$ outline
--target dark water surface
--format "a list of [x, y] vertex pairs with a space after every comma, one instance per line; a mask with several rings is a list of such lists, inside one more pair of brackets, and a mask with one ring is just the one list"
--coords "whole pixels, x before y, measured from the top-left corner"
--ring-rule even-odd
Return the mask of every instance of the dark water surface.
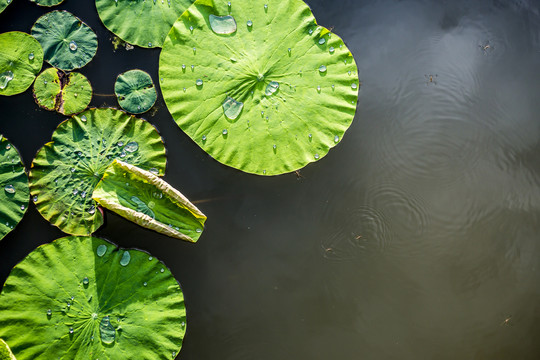
[[[267, 178], [244, 174], [213, 161], [175, 125], [160, 96], [154, 111], [142, 116], [159, 128], [168, 148], [168, 171], [165, 179], [199, 205], [209, 218], [205, 232], [196, 245], [177, 241], [141, 228], [110, 213], [98, 235], [124, 246], [143, 248], [165, 262], [182, 285], [188, 309], [188, 331], [179, 359], [340, 359], [540, 359], [540, 3], [530, 0], [426, 0], [336, 1], [309, 0], [319, 24], [330, 27], [347, 42], [358, 63], [362, 85], [356, 119], [340, 144], [328, 156], [302, 170], [300, 180], [293, 174]], [[59, 7], [77, 14], [97, 32], [100, 41], [97, 57], [82, 70], [98, 94], [112, 94], [117, 74], [136, 67], [147, 71], [157, 80], [159, 50], [112, 51], [111, 34], [102, 26], [92, 0], [67, 0]], [[64, 116], [38, 109], [29, 91], [14, 97], [0, 97], [0, 131], [19, 148], [27, 166]], [[0, 282], [4, 281], [12, 267], [37, 246], [63, 236], [31, 207], [19, 226], [0, 243]], [[29, 32], [33, 22], [46, 11], [25, 0], [15, 0], [0, 16], [0, 32], [19, 30]], [[92, 106], [117, 106], [114, 98], [94, 95]]]

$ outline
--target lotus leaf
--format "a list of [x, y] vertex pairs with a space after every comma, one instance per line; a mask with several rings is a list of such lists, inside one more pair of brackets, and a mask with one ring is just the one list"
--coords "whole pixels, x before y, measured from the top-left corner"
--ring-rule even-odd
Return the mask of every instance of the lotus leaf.
[[172, 25], [176, 20], [193, 2], [192, 0], [114, 0], [96, 0], [96, 7], [100, 18], [105, 26], [112, 32], [126, 42], [146, 48], [161, 47], [166, 36]]
[[126, 162], [163, 175], [166, 167], [166, 151], [160, 135], [152, 125], [144, 120], [136, 118], [116, 109], [90, 109], [61, 123], [53, 134], [52, 140], [41, 148], [34, 159], [30, 173], [30, 183], [32, 199], [43, 217], [66, 233], [77, 235], [87, 235], [92, 233], [103, 224], [103, 214], [96, 209], [97, 204], [91, 199], [94, 188], [101, 179], [106, 169], [115, 158], [120, 158]]
[[0, 339], [0, 360], [16, 360], [7, 343], [2, 339]]
[[340, 141], [353, 120], [358, 96], [358, 81], [357, 68], [352, 55], [339, 37], [317, 24], [308, 6], [301, 0], [274, 0], [264, 3], [248, 0], [232, 0], [230, 8], [225, 1], [214, 3], [210, 0], [197, 0], [175, 23], [163, 46], [159, 63], [160, 84], [166, 104], [177, 124], [205, 151], [222, 163], [250, 173], [262, 175], [273, 175], [293, 171], [321, 158]]
[[91, 237], [65, 237], [48, 244], [40, 246], [14, 267], [4, 285], [0, 298], [0, 336], [6, 340], [19, 360], [61, 359], [79, 360], [98, 359], [172, 359], [180, 349], [186, 329], [186, 311], [182, 292], [178, 283], [164, 264], [143, 251], [131, 249], [121, 249], [104, 240]]
[[38, 105], [48, 110], [55, 110], [63, 114], [68, 115], [80, 112], [86, 109], [90, 102], [92, 97], [92, 89], [91, 85], [85, 76], [79, 73], [65, 73], [54, 68], [49, 68], [42, 72], [37, 78], [34, 84], [34, 97]]
[[40, 6], [46, 7], [50, 7], [55, 6], [60, 4], [65, 0], [30, 0]]
[[24, 92], [32, 83], [42, 67], [44, 54], [40, 44], [33, 37], [28, 34], [20, 32], [7, 32], [0, 35], [0, 95], [14, 95]]
[[25, 167], [17, 150], [7, 139], [0, 135], [0, 230], [0, 240], [6, 236], [20, 221], [24, 215], [27, 209], [29, 201], [29, 196], [28, 177], [25, 171]]
[[207, 217], [185, 197], [180, 192], [152, 173], [120, 161], [116, 159], [106, 171], [103, 177], [94, 190], [93, 197], [99, 204], [142, 226], [172, 237], [192, 242], [196, 242], [200, 236]]
[[42, 16], [37, 20], [32, 28], [32, 34], [41, 44], [43, 48], [45, 60], [54, 67], [67, 71], [83, 67], [90, 62], [96, 53], [98, 44], [97, 37], [93, 30], [86, 24], [72, 14], [66, 11], [52, 11]]
[[13, 0], [0, 0], [0, 13], [2, 13], [5, 9], [12, 1]]
[[119, 75], [115, 84], [115, 93], [119, 103], [122, 108], [130, 113], [139, 114], [148, 111], [154, 104], [157, 98], [157, 93], [150, 75], [142, 70], [131, 70]]

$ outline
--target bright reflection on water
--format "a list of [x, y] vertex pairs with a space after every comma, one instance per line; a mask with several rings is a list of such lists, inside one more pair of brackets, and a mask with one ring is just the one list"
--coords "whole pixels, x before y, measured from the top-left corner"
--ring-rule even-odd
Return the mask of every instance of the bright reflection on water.
[[[140, 247], [166, 263], [182, 284], [188, 310], [188, 331], [179, 359], [376, 359], [540, 359], [540, 350], [540, 176], [540, 7], [534, 0], [379, 0], [309, 1], [319, 23], [343, 37], [356, 58], [362, 83], [357, 115], [353, 125], [330, 155], [302, 170], [299, 179], [293, 174], [269, 178], [251, 176], [225, 167], [209, 158], [173, 123], [161, 99], [146, 118], [160, 129], [168, 149], [167, 179], [208, 214], [207, 228], [197, 245], [182, 243], [140, 228], [112, 214], [99, 234], [125, 247]], [[58, 8], [72, 11], [96, 30], [100, 39], [100, 53], [84, 70], [98, 94], [109, 92], [119, 72], [140, 67], [157, 79], [158, 50], [113, 51], [106, 31], [98, 19], [93, 2], [66, 2]], [[7, 111], [0, 119], [1, 131], [20, 149], [27, 165], [63, 117], [37, 110], [29, 93], [7, 99], [0, 97], [0, 106]], [[61, 236], [32, 208], [18, 228], [0, 243], [0, 265], [2, 281], [17, 262], [38, 245]], [[0, 30], [29, 30], [41, 10], [29, 2], [13, 2], [0, 19], [15, 19], [15, 10], [26, 14], [19, 23], [3, 21]], [[92, 106], [118, 106], [112, 98], [95, 96]]]

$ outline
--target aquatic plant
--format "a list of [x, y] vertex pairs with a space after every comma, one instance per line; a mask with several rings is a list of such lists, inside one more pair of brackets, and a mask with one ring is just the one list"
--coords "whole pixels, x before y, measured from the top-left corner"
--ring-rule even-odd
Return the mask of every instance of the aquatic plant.
[[65, 237], [37, 248], [13, 268], [3, 287], [0, 297], [0, 337], [6, 340], [19, 360], [50, 359], [169, 359], [174, 358], [181, 348], [186, 329], [186, 310], [180, 286], [166, 266], [156, 258], [140, 250], [119, 248], [110, 242], [95, 237]]
[[97, 37], [93, 30], [86, 24], [72, 14], [66, 11], [52, 11], [40, 17], [35, 23], [32, 28], [31, 33], [39, 42], [42, 46], [44, 51], [44, 59], [52, 66], [65, 71], [69, 71], [83, 67], [90, 62], [96, 53], [98, 44]]
[[135, 114], [143, 113], [149, 110], [154, 104], [157, 98], [157, 93], [150, 75], [142, 70], [134, 69], [136, 70], [130, 70], [119, 75], [115, 83], [115, 93], [117, 97], [119, 105], [126, 111]]
[[13, 95], [21, 93], [28, 89], [41, 69], [42, 67], [44, 54], [40, 43], [28, 34], [21, 32], [9, 32], [0, 34], [0, 74], [0, 95]]
[[80, 112], [86, 109], [92, 98], [92, 88], [90, 83], [84, 75], [74, 72], [66, 73], [55, 68], [48, 68], [41, 73], [37, 78], [34, 84], [33, 90], [34, 98], [39, 106], [48, 110], [55, 111], [65, 115], [69, 115]]
[[161, 47], [166, 36], [172, 25], [181, 14], [192, 4], [193, 0], [158, 0], [138, 1], [128, 0], [96, 0], [96, 6], [99, 16], [105, 27], [126, 42], [146, 48]]
[[102, 177], [106, 169], [115, 158], [121, 159], [125, 162], [136, 165], [146, 170], [150, 170], [159, 175], [163, 175], [166, 167], [166, 151], [160, 135], [152, 125], [144, 120], [136, 118], [116, 109], [90, 109], [61, 123], [52, 135], [52, 141], [44, 145], [34, 158], [30, 172], [30, 186], [32, 199], [41, 215], [64, 232], [75, 235], [89, 235], [103, 224], [103, 216], [92, 196], [95, 187]]
[[16, 359], [8, 345], [4, 340], [0, 338], [0, 360], [16, 360]]
[[164, 43], [159, 65], [160, 86], [167, 106], [175, 121], [203, 150], [222, 163], [249, 173], [264, 175], [274, 175], [293, 171], [320, 159], [341, 140], [355, 114], [359, 85], [357, 69], [353, 56], [339, 37], [317, 23], [308, 6], [301, 0], [274, 0], [263, 3], [249, 0], [236, 0], [228, 2], [214, 2], [210, 0], [198, 0], [175, 22]]
[[102, 179], [97, 185], [93, 193], [93, 199], [106, 208], [142, 226], [172, 237], [191, 242], [196, 242], [202, 233], [206, 216], [176, 189], [149, 171], [145, 171], [137, 167], [118, 160], [115, 160], [107, 169]]
[[33, 2], [37, 4], [38, 6], [49, 7], [55, 6], [60, 4], [64, 2], [64, 0], [30, 0]]
[[27, 175], [20, 155], [15, 147], [4, 137], [0, 134], [0, 230], [0, 240], [6, 236], [20, 221], [24, 215], [28, 207], [29, 199], [30, 195]]
[[0, 0], [0, 13], [2, 13], [5, 9], [12, 1], [13, 0]]

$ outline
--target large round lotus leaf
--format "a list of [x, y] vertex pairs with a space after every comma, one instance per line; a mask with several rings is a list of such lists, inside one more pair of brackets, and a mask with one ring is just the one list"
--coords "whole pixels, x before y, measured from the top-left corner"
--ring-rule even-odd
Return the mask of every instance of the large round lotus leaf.
[[163, 95], [168, 108], [176, 122], [197, 144], [218, 161], [246, 172], [264, 175], [272, 175], [293, 171], [321, 158], [339, 142], [352, 121], [355, 113], [359, 85], [356, 64], [351, 54], [340, 38], [317, 24], [308, 6], [301, 0], [276, 0], [261, 2], [249, 0], [232, 0], [230, 8], [225, 1], [213, 3], [209, 0], [197, 0], [175, 23], [165, 42], [161, 53], [159, 70]]
[[143, 47], [149, 48], [162, 46], [164, 40], [172, 25], [176, 20], [193, 2], [192, 0], [100, 0], [96, 0], [96, 7], [100, 18], [105, 26], [112, 32], [126, 42]]
[[85, 76], [79, 73], [65, 73], [54, 68], [49, 68], [42, 72], [37, 78], [34, 84], [34, 97], [39, 106], [49, 110], [55, 110], [63, 114], [68, 115], [80, 112], [86, 109], [90, 102], [92, 97], [92, 89], [91, 85]]
[[0, 13], [4, 11], [3, 10], [13, 1], [11, 0], [0, 0]]
[[40, 6], [49, 7], [55, 6], [60, 4], [65, 0], [30, 0]]
[[89, 237], [67, 237], [39, 247], [14, 267], [4, 285], [0, 298], [0, 335], [10, 346], [18, 360], [65, 359], [73, 360], [106, 359], [173, 359], [181, 347], [186, 328], [186, 311], [181, 288], [165, 265], [145, 252], [133, 249], [125, 250], [101, 239]]
[[25, 213], [29, 202], [29, 196], [28, 177], [21, 159], [20, 155], [17, 150], [7, 139], [0, 135], [0, 240], [6, 236], [19, 222]]
[[45, 53], [44, 57], [47, 62], [56, 68], [68, 71], [82, 67], [92, 60], [96, 53], [98, 44], [96, 35], [90, 27], [72, 14], [66, 11], [52, 11], [40, 17], [36, 22], [32, 28], [32, 34], [41, 44]]
[[0, 95], [11, 95], [18, 94], [25, 91], [32, 83], [42, 67], [44, 55], [40, 43], [28, 34], [20, 32], [7, 32], [0, 35]]
[[131, 70], [119, 75], [115, 84], [115, 93], [119, 103], [122, 108], [130, 113], [139, 114], [148, 111], [154, 104], [157, 98], [157, 93], [150, 75], [142, 70]]
[[11, 350], [6, 342], [2, 339], [0, 339], [0, 360], [16, 360], [16, 359], [11, 351]]
[[152, 125], [144, 120], [136, 118], [116, 109], [90, 109], [61, 123], [53, 134], [52, 140], [41, 148], [34, 159], [30, 173], [30, 185], [32, 198], [43, 217], [66, 233], [77, 235], [87, 235], [92, 233], [103, 224], [103, 214], [96, 209], [97, 205], [92, 198], [92, 193], [108, 166], [116, 158], [163, 176], [166, 165], [166, 151], [160, 135]]

